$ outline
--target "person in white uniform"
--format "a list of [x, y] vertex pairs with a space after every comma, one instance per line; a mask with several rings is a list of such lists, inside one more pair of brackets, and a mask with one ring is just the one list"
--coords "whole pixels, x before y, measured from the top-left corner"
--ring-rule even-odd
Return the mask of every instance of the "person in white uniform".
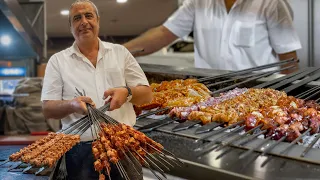
[[297, 58], [296, 51], [302, 47], [294, 27], [289, 5], [285, 0], [185, 0], [183, 4], [164, 24], [150, 30], [138, 37], [123, 45], [131, 51], [144, 48], [144, 52], [135, 53], [134, 56], [140, 56], [152, 53], [168, 45], [178, 38], [182, 38], [193, 32], [194, 36], [195, 62], [195, 67], [200, 68], [204, 68], [226, 70], [239, 70], [267, 64], [287, 59]]
[[[103, 42], [98, 38], [100, 17], [96, 7], [90, 0], [79, 0], [71, 5], [69, 18], [70, 28], [75, 40], [74, 44], [70, 47], [53, 55], [49, 60], [47, 65], [43, 82], [43, 86], [41, 99], [43, 103], [43, 112], [46, 118], [61, 119], [63, 129], [82, 117], [87, 113], [86, 103], [100, 107], [104, 105], [107, 97], [111, 97], [110, 111], [107, 114], [122, 123], [132, 126], [136, 123], [136, 117], [132, 104], [142, 104], [149, 103], [152, 99], [152, 92], [147, 79], [144, 73], [132, 55], [124, 46], [120, 45]], [[94, 139], [89, 128], [81, 137], [81, 143], [73, 148], [66, 155], [66, 165], [69, 179], [98, 179], [98, 173], [94, 171], [93, 164], [94, 160], [91, 150], [91, 143]], [[136, 171], [130, 171], [130, 167], [123, 164], [132, 178], [137, 179], [142, 179], [142, 175], [132, 174]], [[112, 179], [121, 179], [116, 167], [112, 167], [111, 175]], [[76, 89], [85, 90], [86, 96], [75, 97], [77, 92]]]

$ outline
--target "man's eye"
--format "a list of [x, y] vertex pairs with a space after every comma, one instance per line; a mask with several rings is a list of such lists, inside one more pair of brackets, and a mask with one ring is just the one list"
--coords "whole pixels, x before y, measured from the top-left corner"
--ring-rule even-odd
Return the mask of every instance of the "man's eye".
[[77, 16], [78, 17], [74, 17], [74, 21], [77, 21], [81, 18]]
[[86, 18], [92, 18], [94, 16], [91, 14], [86, 14]]

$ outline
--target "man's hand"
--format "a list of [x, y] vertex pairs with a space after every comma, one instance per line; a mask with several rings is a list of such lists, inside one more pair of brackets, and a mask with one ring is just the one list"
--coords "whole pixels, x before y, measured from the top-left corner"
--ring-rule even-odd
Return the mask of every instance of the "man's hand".
[[[279, 58], [279, 60], [297, 59], [298, 59], [296, 51], [291, 52], [282, 54], [278, 54]], [[296, 63], [290, 63], [286, 65], [281, 66], [281, 68], [285, 68], [293, 65], [296, 67], [293, 68], [281, 71], [282, 74], [289, 74], [298, 70], [299, 68], [299, 61], [298, 63], [294, 62]]]
[[104, 99], [108, 98], [110, 95], [110, 99], [107, 101], [105, 102], [110, 102], [110, 111], [120, 108], [127, 100], [128, 92], [129, 91], [125, 88], [120, 87], [118, 88], [113, 88], [109, 89], [104, 92]]
[[83, 96], [80, 96], [75, 98], [71, 100], [70, 99], [70, 104], [72, 108], [73, 112], [80, 114], [88, 114], [87, 103], [90, 104], [95, 107], [95, 103], [93, 102], [91, 98]]

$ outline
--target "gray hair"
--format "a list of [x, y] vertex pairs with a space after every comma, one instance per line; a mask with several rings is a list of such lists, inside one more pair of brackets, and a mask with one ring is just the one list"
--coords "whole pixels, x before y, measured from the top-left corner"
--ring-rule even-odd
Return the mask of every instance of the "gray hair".
[[[82, 3], [90, 3], [94, 9], [97, 17], [99, 17], [99, 13], [98, 9], [94, 3], [92, 1], [88, 0], [77, 0], [73, 3], [72, 3], [69, 9], [69, 12], [71, 12], [71, 9], [76, 5]], [[71, 25], [70, 13], [69, 16], [69, 25]]]

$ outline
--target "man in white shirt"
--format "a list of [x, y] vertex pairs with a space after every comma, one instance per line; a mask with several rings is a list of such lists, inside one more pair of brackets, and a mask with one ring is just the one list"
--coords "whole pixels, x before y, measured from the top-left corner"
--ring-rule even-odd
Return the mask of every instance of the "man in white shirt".
[[[63, 128], [80, 119], [83, 115], [87, 113], [86, 102], [99, 107], [105, 104], [105, 98], [110, 96], [111, 100], [110, 111], [106, 113], [120, 122], [133, 126], [135, 124], [136, 118], [132, 104], [143, 104], [152, 101], [152, 92], [144, 73], [134, 58], [126, 48], [122, 46], [101, 41], [98, 37], [100, 20], [98, 11], [95, 5], [89, 0], [79, 0], [71, 5], [70, 10], [69, 20], [71, 31], [75, 39], [74, 43], [71, 47], [64, 50], [53, 55], [48, 62], [45, 74], [41, 99], [43, 103], [43, 111], [46, 118], [61, 119]], [[98, 173], [94, 172], [93, 163], [94, 162], [91, 150], [91, 141], [96, 138], [91, 136], [90, 127], [81, 137], [81, 143], [69, 151], [66, 155], [66, 162], [69, 179], [98, 179]], [[112, 166], [111, 175], [113, 179], [120, 179], [116, 166]], [[142, 175], [133, 174], [129, 167], [124, 164], [127, 171], [134, 179], [142, 179]], [[76, 88], [85, 91], [87, 97], [75, 97], [77, 92]]]
[[185, 0], [183, 4], [164, 24], [150, 30], [139, 37], [124, 44], [130, 51], [143, 48], [144, 52], [137, 53], [135, 56], [146, 55], [155, 52], [171, 43], [179, 37], [181, 38], [193, 31], [194, 36], [195, 62], [195, 67], [202, 68], [208, 68], [226, 70], [239, 70], [276, 62], [283, 59], [297, 58], [296, 51], [301, 48], [300, 41], [294, 28], [288, 5], [284, 0]]

